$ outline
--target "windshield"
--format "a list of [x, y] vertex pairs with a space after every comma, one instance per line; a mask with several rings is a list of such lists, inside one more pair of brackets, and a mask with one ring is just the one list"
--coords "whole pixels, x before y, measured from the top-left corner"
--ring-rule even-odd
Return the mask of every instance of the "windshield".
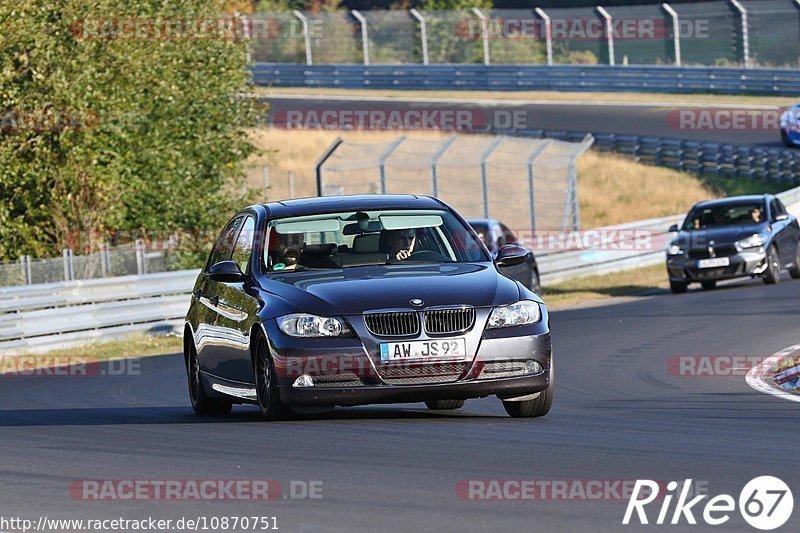
[[692, 210], [684, 221], [683, 230], [689, 230], [704, 229], [728, 226], [754, 225], [765, 221], [765, 210], [762, 202], [746, 202], [748, 203], [722, 204], [697, 207]]
[[330, 213], [318, 215], [286, 218], [271, 221], [268, 225], [266, 237], [268, 245], [264, 247], [264, 264], [268, 272], [319, 269], [336, 269], [362, 266], [409, 263], [441, 263], [489, 261], [480, 244], [468, 228], [449, 212], [440, 210], [385, 210]]

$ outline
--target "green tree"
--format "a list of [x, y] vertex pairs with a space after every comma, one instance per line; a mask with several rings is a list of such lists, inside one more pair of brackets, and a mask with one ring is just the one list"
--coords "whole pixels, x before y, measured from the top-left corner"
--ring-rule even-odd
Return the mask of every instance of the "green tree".
[[[112, 0], [74, 0], [67, 2], [40, 2], [36, 0], [0, 0], [0, 110], [3, 114], [0, 135], [0, 259], [12, 259], [24, 253], [39, 256], [58, 254], [63, 246], [86, 252], [111, 232], [171, 232], [217, 230], [235, 209], [252, 199], [244, 184], [244, 164], [254, 149], [247, 136], [263, 111], [254, 100], [242, 97], [248, 83], [245, 42], [221, 30], [215, 34], [213, 22], [223, 16], [223, 3], [204, 0], [134, 0], [124, 3]], [[149, 29], [148, 38], [134, 38], [131, 23]], [[173, 21], [173, 33], [166, 33], [164, 21]], [[201, 34], [201, 22], [211, 29]]]

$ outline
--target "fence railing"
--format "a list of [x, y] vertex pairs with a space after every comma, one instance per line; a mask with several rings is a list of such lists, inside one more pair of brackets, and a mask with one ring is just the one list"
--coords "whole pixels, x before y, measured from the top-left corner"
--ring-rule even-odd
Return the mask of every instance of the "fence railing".
[[307, 87], [412, 90], [501, 90], [506, 91], [537, 90], [627, 92], [642, 92], [742, 94], [785, 96], [797, 96], [800, 85], [800, 70], [782, 69], [756, 69], [708, 67], [626, 66], [555, 66], [503, 65], [422, 65], [412, 66], [370, 65], [318, 65], [258, 63], [252, 67], [254, 84], [266, 87]]
[[569, 8], [491, 9], [430, 10], [308, 11], [257, 13], [252, 16], [252, 36], [251, 57], [256, 61], [314, 65], [359, 63], [364, 64], [513, 64], [704, 65], [736, 65], [746, 67], [797, 67], [800, 63], [800, 4], [793, 0], [716, 0], [688, 3]]

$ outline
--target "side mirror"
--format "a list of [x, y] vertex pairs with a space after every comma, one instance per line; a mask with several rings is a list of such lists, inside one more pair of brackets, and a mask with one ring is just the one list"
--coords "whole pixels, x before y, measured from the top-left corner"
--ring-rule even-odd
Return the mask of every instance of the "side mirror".
[[677, 232], [679, 231], [678, 226], [677, 224], [673, 224], [669, 227], [668, 232]]
[[780, 214], [775, 217], [775, 221], [781, 221], [789, 219], [788, 214]]
[[521, 264], [527, 260], [528, 250], [518, 245], [507, 245], [500, 248], [495, 262], [498, 267], [507, 267]]
[[209, 278], [215, 281], [228, 283], [244, 281], [245, 275], [241, 270], [238, 264], [234, 261], [222, 261], [213, 265], [207, 272]]

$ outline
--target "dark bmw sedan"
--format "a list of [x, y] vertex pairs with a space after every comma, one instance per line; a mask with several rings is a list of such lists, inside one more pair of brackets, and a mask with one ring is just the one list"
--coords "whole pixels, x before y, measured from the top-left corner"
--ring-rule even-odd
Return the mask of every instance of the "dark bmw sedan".
[[692, 208], [681, 226], [674, 225], [668, 230], [678, 232], [667, 248], [667, 267], [671, 290], [675, 293], [685, 292], [689, 283], [700, 282], [704, 289], [713, 289], [719, 280], [747, 277], [760, 277], [768, 284], [778, 283], [782, 269], [788, 269], [792, 278], [800, 278], [800, 230], [797, 219], [788, 213], [779, 199], [771, 195], [733, 197], [699, 203]]
[[496, 395], [512, 417], [537, 417], [548, 413], [553, 399], [553, 372], [548, 314], [542, 299], [499, 269], [526, 262], [527, 250], [511, 244], [501, 248], [494, 260], [477, 235], [457, 212], [434, 197], [366, 195], [301, 199], [251, 206], [233, 217], [220, 234], [202, 273], [197, 277], [184, 331], [184, 348], [191, 404], [197, 414], [230, 412], [232, 404], [255, 403], [266, 420], [341, 406], [375, 403], [425, 402], [429, 409], [457, 409], [468, 399]]

